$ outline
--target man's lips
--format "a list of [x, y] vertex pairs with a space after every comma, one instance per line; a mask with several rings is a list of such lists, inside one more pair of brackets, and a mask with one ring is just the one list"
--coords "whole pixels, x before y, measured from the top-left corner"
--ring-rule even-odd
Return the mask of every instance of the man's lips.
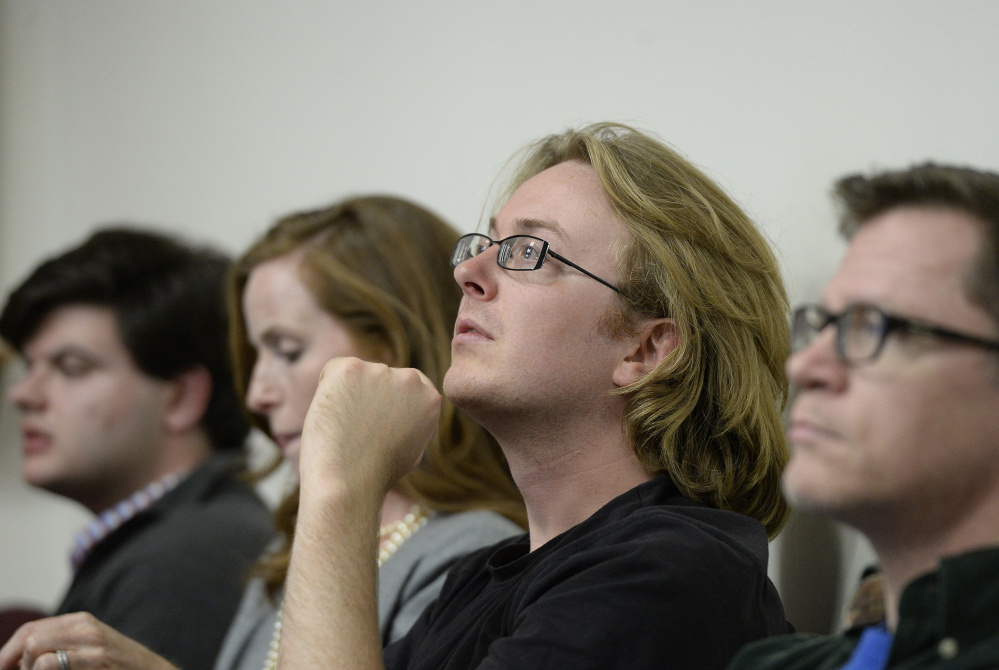
[[818, 440], [834, 438], [838, 436], [831, 430], [820, 423], [806, 418], [798, 418], [792, 417], [787, 433], [788, 439], [793, 445], [807, 445]]
[[462, 317], [457, 320], [455, 330], [454, 342], [467, 342], [481, 340], [489, 340], [493, 339], [489, 332], [488, 332], [476, 322], [466, 317]]

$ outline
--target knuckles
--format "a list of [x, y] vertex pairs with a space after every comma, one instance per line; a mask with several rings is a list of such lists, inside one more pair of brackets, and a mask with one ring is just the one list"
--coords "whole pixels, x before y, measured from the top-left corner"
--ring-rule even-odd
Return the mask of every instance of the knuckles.
[[110, 643], [103, 624], [91, 614], [86, 612], [78, 612], [30, 622], [21, 627], [21, 632], [24, 636], [23, 650], [26, 657], [36, 659], [47, 653], [53, 652], [58, 648], [74, 648], [91, 647], [104, 651]]

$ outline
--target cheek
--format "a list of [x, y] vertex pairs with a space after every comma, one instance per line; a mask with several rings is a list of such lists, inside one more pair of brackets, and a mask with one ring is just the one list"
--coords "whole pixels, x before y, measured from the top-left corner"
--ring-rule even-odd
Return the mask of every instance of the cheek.
[[949, 459], [947, 445], [965, 430], [960, 403], [938, 386], [926, 384], [924, 379], [907, 381], [900, 380], [890, 388], [884, 388], [880, 394], [871, 394], [864, 398], [858, 398], [854, 423], [851, 427], [861, 467], [873, 477], [882, 478], [886, 481], [929, 475], [936, 469], [946, 469], [946, 463]]
[[524, 326], [531, 336], [521, 339], [525, 345], [533, 347], [531, 340], [542, 340], [550, 346], [551, 353], [559, 352], [563, 355], [587, 358], [608, 347], [608, 339], [601, 334], [599, 325], [606, 311], [603, 301], [577, 299], [573, 301], [567, 300], [548, 313], [536, 314], [534, 319], [527, 319]]
[[318, 387], [322, 368], [326, 360], [320, 362], [310, 361], [308, 365], [302, 366], [290, 379], [290, 386], [288, 390], [289, 410], [295, 418], [304, 422], [305, 417]]
[[288, 395], [289, 401], [286, 408], [287, 415], [286, 418], [300, 424], [303, 423], [306, 415], [313, 399], [314, 391], [309, 392], [307, 388], [300, 386]]
[[893, 467], [890, 462], [898, 460], [902, 445], [908, 441], [913, 428], [908, 402], [883, 391], [866, 394], [857, 393], [850, 400], [850, 404], [841, 428], [850, 445], [850, 453], [855, 467], [860, 471], [888, 469]]
[[106, 432], [112, 430], [128, 412], [132, 390], [122, 390], [114, 394], [101, 386], [88, 386], [75, 388], [65, 388], [53, 399], [52, 407], [63, 430], [79, 433]]
[[792, 457], [785, 471], [784, 483], [790, 492], [799, 494], [853, 487], [859, 481], [878, 476], [884, 467], [882, 449], [883, 436], [879, 419], [885, 419], [884, 413], [893, 411], [891, 404], [885, 405], [883, 394], [874, 394], [867, 398], [856, 384], [847, 395], [835, 397], [821, 391], [803, 391], [796, 401], [796, 407], [802, 414], [813, 418], [826, 429], [811, 434], [807, 431], [799, 444], [792, 444]]
[[122, 380], [115, 380], [94, 389], [87, 408], [93, 420], [93, 425], [101, 426], [106, 432], [133, 436], [133, 439], [150, 439], [162, 428], [169, 402], [168, 388], [161, 384], [142, 378], [134, 377]]
[[124, 421], [139, 414], [141, 408], [138, 403], [127, 402], [120, 398], [109, 398], [103, 403], [91, 403], [87, 408], [88, 414], [102, 430], [112, 431]]
[[88, 388], [85, 393], [74, 393], [72, 398], [63, 396], [57, 425], [59, 450], [67, 465], [83, 473], [112, 467], [114, 462], [127, 456], [128, 451], [133, 450], [137, 439], [146, 442], [152, 437], [156, 419], [142, 398], [132, 395], [135, 390], [120, 390], [114, 393], [108, 393], [99, 388]]
[[923, 467], [929, 471], [938, 470], [942, 472], [949, 467], [955, 456], [955, 451], [961, 449], [963, 444], [978, 442], [992, 441], [995, 435], [987, 436], [979, 432], [982, 407], [966, 392], [940, 385], [921, 395], [900, 399], [895, 415], [891, 417], [893, 425], [897, 427], [894, 434], [885, 436], [885, 442], [894, 439], [899, 456], [900, 467]]

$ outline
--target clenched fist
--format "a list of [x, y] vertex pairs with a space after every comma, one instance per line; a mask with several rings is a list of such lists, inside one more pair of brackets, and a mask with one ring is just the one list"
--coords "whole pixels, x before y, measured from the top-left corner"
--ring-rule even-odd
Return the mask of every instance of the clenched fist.
[[300, 462], [303, 494], [311, 488], [332, 485], [342, 489], [364, 490], [380, 499], [397, 481], [419, 463], [424, 450], [436, 433], [440, 412], [441, 396], [427, 377], [415, 368], [397, 368], [348, 357], [330, 360], [324, 367], [317, 390], [304, 423]]

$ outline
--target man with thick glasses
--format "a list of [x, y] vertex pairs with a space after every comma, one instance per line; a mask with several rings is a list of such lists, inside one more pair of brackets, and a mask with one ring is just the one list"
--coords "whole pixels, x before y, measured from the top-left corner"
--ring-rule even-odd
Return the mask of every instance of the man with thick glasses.
[[780, 366], [789, 351], [786, 298], [774, 255], [756, 227], [715, 183], [661, 142], [627, 127], [602, 124], [545, 138], [531, 150], [484, 234], [466, 235], [453, 250], [454, 277], [464, 291], [443, 392], [497, 437], [528, 507], [529, 533], [471, 556], [452, 570], [439, 600], [425, 611], [410, 635], [381, 653], [374, 614], [374, 545], [381, 494], [417, 460], [433, 425], [439, 395], [420, 374], [341, 359], [328, 364], [305, 426], [301, 455], [301, 500], [287, 588], [280, 654], [282, 668], [350, 667], [440, 670], [472, 668], [652, 668], [721, 669], [745, 642], [788, 630], [779, 598], [767, 575], [767, 540], [787, 519], [778, 479], [788, 454], [779, 415], [788, 389]]
[[751, 645], [733, 665], [738, 669], [931, 668], [999, 668], [999, 375], [999, 173], [927, 164], [903, 171], [846, 178], [835, 189], [844, 208], [843, 231], [851, 243], [841, 265], [823, 293], [821, 304], [796, 309], [791, 326], [794, 351], [786, 367], [798, 390], [788, 430], [794, 453], [784, 475], [784, 489], [796, 507], [828, 514], [863, 531], [876, 550], [884, 579], [886, 623], [827, 637], [779, 637]]

